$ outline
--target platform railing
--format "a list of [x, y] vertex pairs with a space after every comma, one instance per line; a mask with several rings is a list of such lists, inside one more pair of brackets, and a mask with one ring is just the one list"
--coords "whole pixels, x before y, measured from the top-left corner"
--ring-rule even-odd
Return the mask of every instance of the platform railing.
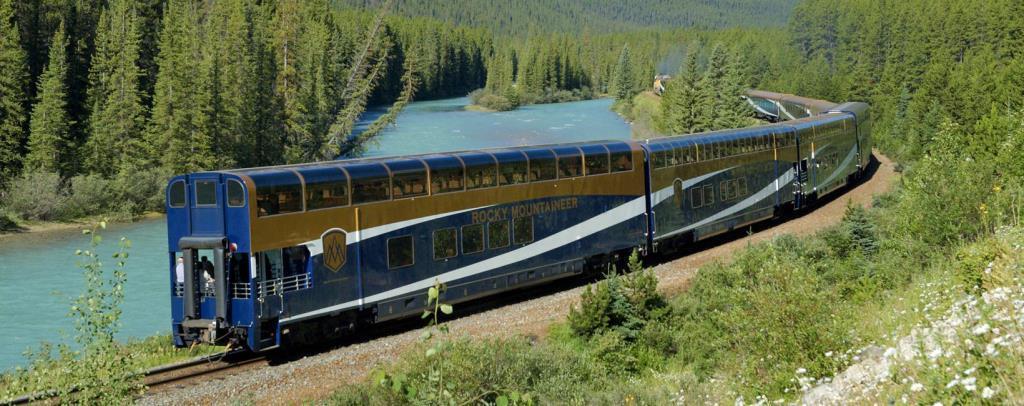
[[270, 296], [292, 291], [307, 289], [311, 287], [311, 281], [308, 274], [303, 273], [296, 275], [264, 281], [257, 284], [257, 290], [260, 297]]

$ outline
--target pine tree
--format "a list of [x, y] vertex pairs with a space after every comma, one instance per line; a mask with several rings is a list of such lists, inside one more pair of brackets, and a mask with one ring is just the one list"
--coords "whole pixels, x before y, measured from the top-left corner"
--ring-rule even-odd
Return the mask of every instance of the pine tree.
[[25, 170], [45, 172], [66, 172], [65, 160], [70, 151], [68, 141], [70, 124], [67, 112], [67, 88], [68, 64], [66, 52], [67, 44], [63, 21], [58, 27], [50, 46], [49, 63], [40, 77], [38, 86], [39, 100], [33, 108], [31, 115], [31, 124], [28, 145], [28, 153], [25, 159]]
[[623, 46], [614, 69], [612, 79], [611, 93], [617, 101], [626, 101], [630, 100], [634, 92], [633, 83], [632, 63], [628, 44]]
[[710, 118], [704, 115], [708, 101], [703, 98], [700, 86], [700, 79], [697, 66], [698, 46], [690, 46], [685, 62], [681, 67], [677, 75], [667, 82], [661, 103], [662, 130], [672, 135], [687, 134], [706, 130], [710, 128]]
[[705, 113], [711, 127], [705, 130], [713, 130], [743, 126], [749, 111], [741, 97], [746, 88], [743, 84], [743, 79], [739, 61], [735, 58], [721, 45], [715, 45], [712, 49], [707, 69], [700, 83], [702, 97], [707, 107]]
[[211, 147], [212, 141], [201, 125], [203, 107], [197, 90], [203, 88], [202, 77], [197, 61], [201, 58], [199, 43], [198, 5], [190, 0], [170, 0], [166, 7], [159, 44], [160, 50], [157, 59], [159, 71], [155, 88], [153, 112], [148, 134], [149, 158], [174, 173], [193, 172], [213, 167], [215, 160]]
[[25, 52], [21, 49], [19, 29], [16, 22], [12, 0], [0, 0], [0, 186], [5, 184], [18, 173], [21, 163], [25, 131], [25, 93], [27, 77]]
[[144, 110], [139, 81], [143, 74], [138, 65], [140, 46], [139, 18], [131, 0], [112, 0], [107, 8], [102, 12], [96, 37], [96, 51], [90, 73], [89, 104], [91, 109], [90, 124], [91, 133], [84, 149], [84, 165], [88, 171], [106, 176], [112, 176], [126, 165], [135, 165], [145, 158], [142, 144], [144, 129]]

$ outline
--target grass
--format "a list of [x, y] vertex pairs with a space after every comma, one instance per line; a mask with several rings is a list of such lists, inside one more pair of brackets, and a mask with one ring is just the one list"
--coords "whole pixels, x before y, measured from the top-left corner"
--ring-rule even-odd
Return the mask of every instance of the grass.
[[[132, 339], [120, 345], [121, 357], [133, 357], [142, 370], [146, 370], [156, 367], [189, 360], [193, 358], [217, 353], [224, 350], [224, 347], [202, 346], [191, 349], [184, 349], [174, 348], [171, 335], [158, 335], [140, 339]], [[44, 360], [37, 356], [38, 362], [26, 367], [20, 367], [12, 371], [0, 374], [0, 400], [7, 399], [48, 390], [44, 385], [39, 385], [33, 377], [45, 376], [53, 376], [62, 372], [69, 360], [59, 358]]]
[[[687, 291], [667, 299], [668, 310], [654, 323], [626, 323], [586, 337], [569, 323], [554, 325], [547, 340], [535, 342], [521, 337], [480, 341], [465, 339], [449, 342], [438, 359], [420, 358], [414, 350], [384, 369], [410, 383], [431, 381], [426, 371], [439, 368], [450, 372], [440, 379], [455, 403], [479, 401], [491, 402], [504, 392], [530, 394], [529, 402], [583, 404], [661, 404], [674, 402], [725, 403], [772, 401], [796, 402], [811, 388], [829, 380], [870, 354], [869, 348], [889, 349], [942, 318], [954, 304], [962, 306], [980, 271], [976, 266], [1023, 243], [985, 240], [942, 248], [907, 237], [898, 221], [889, 221], [899, 207], [882, 207], [868, 211], [850, 207], [841, 224], [805, 239], [786, 236], [742, 250], [731, 262], [704, 266]], [[949, 364], [936, 369], [933, 365], [912, 362], [895, 365], [892, 380], [873, 383], [864, 402], [891, 403], [905, 398], [915, 402], [953, 401], [971, 403], [976, 400], [1021, 402], [1024, 359], [1019, 347], [1005, 347], [998, 360], [978, 361], [977, 349], [951, 353]], [[409, 397], [374, 380], [341, 388], [328, 400], [330, 404], [409, 403]], [[1021, 270], [1020, 262], [994, 262], [995, 268]], [[991, 306], [1024, 302], [1024, 293]], [[1016, 281], [1016, 292], [1024, 292], [1018, 275], [999, 279]], [[982, 278], [985, 289], [1000, 289], [995, 281]], [[1019, 338], [1006, 338], [1010, 325], [1000, 326], [1004, 341]], [[928, 389], [909, 392], [914, 381]], [[892, 206], [893, 198], [881, 198], [878, 204]], [[989, 398], [982, 398], [983, 384], [990, 386]], [[992, 327], [997, 321], [979, 318], [970, 328], [985, 320]], [[588, 307], [607, 310], [613, 305]], [[999, 314], [989, 309], [978, 314]]]

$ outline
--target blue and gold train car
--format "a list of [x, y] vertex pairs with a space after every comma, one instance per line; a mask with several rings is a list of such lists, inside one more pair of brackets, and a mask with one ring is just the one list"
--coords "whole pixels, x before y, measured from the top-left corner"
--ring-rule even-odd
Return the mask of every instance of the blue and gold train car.
[[255, 350], [279, 345], [287, 335], [312, 333], [316, 337], [349, 329], [361, 322], [375, 322], [419, 313], [425, 308], [425, 290], [439, 280], [447, 285], [446, 302], [458, 302], [580, 273], [589, 268], [601, 268], [618, 256], [645, 245], [647, 235], [644, 150], [635, 143], [610, 141], [333, 162], [194, 174], [173, 178], [168, 186], [168, 228], [173, 268], [177, 257], [182, 257], [183, 278], [174, 273], [173, 324], [177, 345], [234, 340]]
[[763, 126], [640, 141], [602, 141], [331, 162], [189, 174], [172, 178], [166, 190], [173, 333], [179, 347], [201, 342], [236, 345], [260, 350], [295, 341], [314, 342], [367, 324], [419, 314], [425, 308], [427, 289], [438, 281], [447, 285], [443, 300], [452, 303], [484, 297], [590, 271], [602, 271], [636, 248], [645, 253], [687, 244], [812, 205], [820, 197], [837, 191], [861, 174], [870, 157], [870, 118], [866, 103], [836, 104], [789, 95], [755, 92], [757, 103], [779, 107], [777, 111], [804, 111], [805, 117]]

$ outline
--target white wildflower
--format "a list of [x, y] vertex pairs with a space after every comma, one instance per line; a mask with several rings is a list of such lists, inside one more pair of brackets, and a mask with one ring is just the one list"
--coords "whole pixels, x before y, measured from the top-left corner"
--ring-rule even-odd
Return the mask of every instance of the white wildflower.
[[913, 392], [919, 392], [923, 390], [924, 388], [923, 384], [915, 382], [915, 383], [912, 384], [910, 390]]
[[967, 377], [962, 380], [961, 383], [965, 390], [972, 392], [977, 389], [976, 388], [976, 378], [974, 377]]
[[983, 399], [989, 399], [994, 396], [995, 392], [994, 390], [987, 386], [982, 390], [982, 391], [981, 395]]
[[987, 323], [976, 326], [972, 331], [972, 333], [976, 335], [981, 335], [985, 334], [990, 331], [990, 327]]
[[975, 366], [964, 371], [964, 374], [966, 375], [970, 375], [976, 370]]
[[955, 378], [949, 382], [945, 387], [947, 389], [949, 389], [955, 387], [961, 381], [957, 378]]
[[829, 352], [825, 352], [824, 355], [826, 357], [832, 357], [833, 353], [833, 351], [827, 351]]
[[799, 368], [796, 370], [796, 374], [803, 374], [807, 372], [808, 371], [804, 368]]

